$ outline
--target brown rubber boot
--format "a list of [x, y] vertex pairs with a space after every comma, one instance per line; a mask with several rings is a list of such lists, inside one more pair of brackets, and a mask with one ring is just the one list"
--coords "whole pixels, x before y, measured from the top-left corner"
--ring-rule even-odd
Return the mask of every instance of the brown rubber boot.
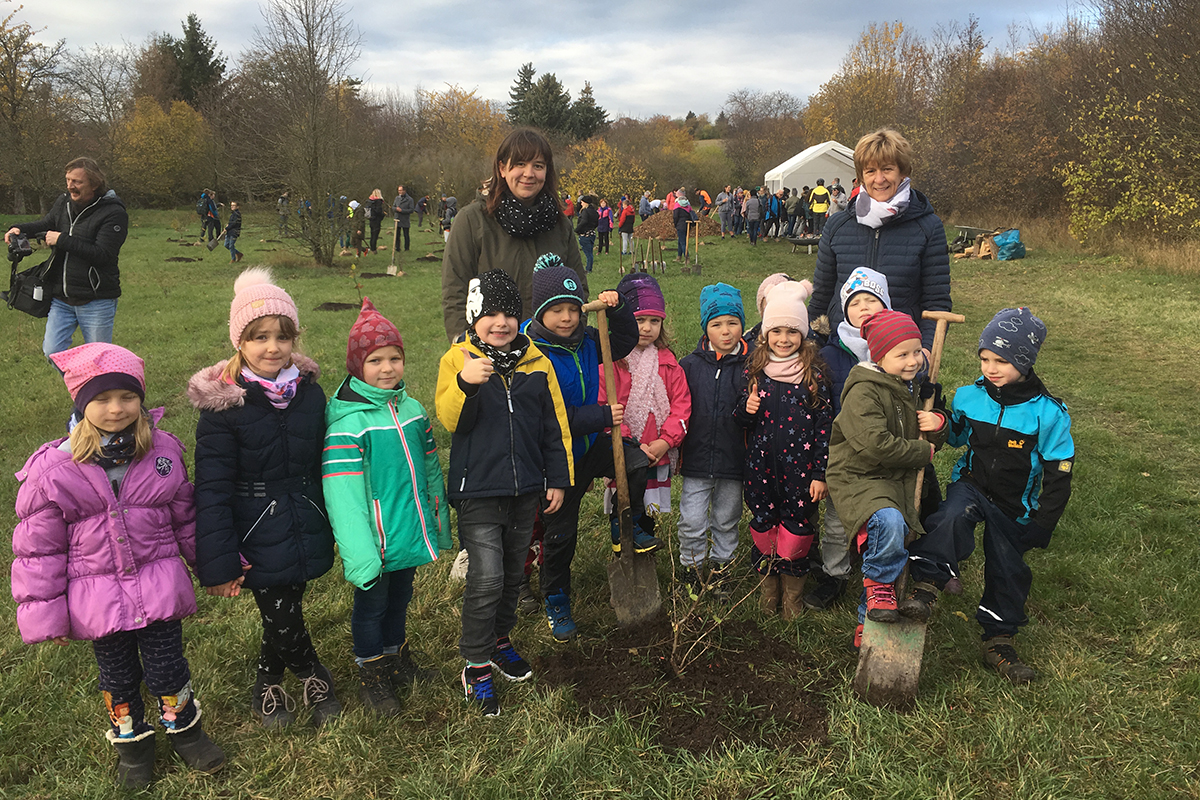
[[775, 614], [779, 605], [781, 595], [780, 576], [776, 574], [772, 574], [763, 577], [760, 584], [760, 609], [763, 613], [771, 615]]
[[983, 641], [981, 648], [984, 661], [1013, 684], [1024, 684], [1033, 681], [1038, 677], [1036, 671], [1021, 661], [1013, 646], [1013, 636], [997, 636]]
[[799, 617], [803, 608], [802, 596], [807, 576], [794, 576], [785, 574], [780, 576], [782, 587], [782, 616], [785, 621], [792, 621]]

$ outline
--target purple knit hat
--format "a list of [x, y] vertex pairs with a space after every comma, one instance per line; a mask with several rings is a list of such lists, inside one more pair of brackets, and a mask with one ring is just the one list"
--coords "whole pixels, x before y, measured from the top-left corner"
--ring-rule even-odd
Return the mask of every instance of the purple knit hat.
[[635, 316], [655, 316], [665, 319], [665, 300], [660, 287], [655, 278], [645, 273], [631, 273], [622, 278], [616, 289], [632, 309]]

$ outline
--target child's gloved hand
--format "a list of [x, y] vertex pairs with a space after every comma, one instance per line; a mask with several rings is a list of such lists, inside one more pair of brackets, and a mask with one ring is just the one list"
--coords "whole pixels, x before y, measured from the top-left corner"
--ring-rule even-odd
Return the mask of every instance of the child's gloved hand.
[[464, 382], [473, 385], [481, 385], [489, 380], [494, 371], [494, 367], [491, 360], [486, 358], [474, 358], [465, 347], [460, 349], [464, 356], [464, 365], [459, 374]]

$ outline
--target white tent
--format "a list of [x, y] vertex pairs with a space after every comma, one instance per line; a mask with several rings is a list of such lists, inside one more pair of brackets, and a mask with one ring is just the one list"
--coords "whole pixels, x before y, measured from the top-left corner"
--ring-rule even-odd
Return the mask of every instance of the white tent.
[[769, 171], [765, 175], [764, 186], [773, 193], [781, 188], [800, 189], [804, 186], [815, 187], [817, 178], [823, 178], [827, 187], [835, 177], [841, 179], [843, 187], [849, 187], [855, 174], [853, 162], [853, 150], [833, 140], [811, 146]]

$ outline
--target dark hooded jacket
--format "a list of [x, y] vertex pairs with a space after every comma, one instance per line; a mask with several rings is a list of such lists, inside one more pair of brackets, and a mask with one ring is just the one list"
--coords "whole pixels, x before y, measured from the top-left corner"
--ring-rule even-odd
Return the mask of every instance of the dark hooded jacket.
[[295, 396], [285, 409], [276, 409], [257, 384], [225, 383], [220, 377], [226, 361], [203, 369], [189, 380], [188, 397], [201, 412], [196, 433], [196, 571], [202, 586], [216, 586], [242, 576], [242, 558], [252, 566], [245, 574], [245, 587], [251, 589], [302, 583], [319, 577], [331, 568], [334, 558], [334, 539], [324, 506], [321, 467], [325, 430], [325, 395], [316, 381], [319, 373], [316, 363], [302, 356], [293, 355], [302, 377]]
[[843, 317], [839, 296], [840, 289], [856, 267], [867, 266], [886, 276], [893, 310], [910, 314], [921, 328], [923, 346], [931, 348], [935, 322], [921, 319], [921, 311], [951, 311], [949, 254], [943, 225], [925, 196], [913, 188], [909, 206], [892, 220], [877, 229], [858, 223], [853, 206], [830, 217], [821, 236], [813, 281], [814, 289], [808, 305], [810, 319], [827, 313], [831, 329], [836, 330]]
[[78, 305], [98, 299], [112, 299], [121, 296], [118, 257], [128, 231], [128, 217], [125, 206], [113, 190], [109, 190], [78, 209], [73, 208], [68, 194], [64, 193], [57, 198], [48, 213], [41, 220], [23, 223], [16, 226], [25, 235], [34, 235], [56, 230], [60, 235], [54, 248], [47, 279], [52, 296]]
[[692, 405], [687, 432], [680, 449], [680, 473], [686, 477], [742, 480], [746, 469], [746, 431], [734, 415], [746, 386], [745, 368], [750, 349], [745, 341], [740, 341], [737, 350], [719, 359], [709, 345], [708, 336], [703, 336], [694, 351], [680, 361], [691, 393]]

